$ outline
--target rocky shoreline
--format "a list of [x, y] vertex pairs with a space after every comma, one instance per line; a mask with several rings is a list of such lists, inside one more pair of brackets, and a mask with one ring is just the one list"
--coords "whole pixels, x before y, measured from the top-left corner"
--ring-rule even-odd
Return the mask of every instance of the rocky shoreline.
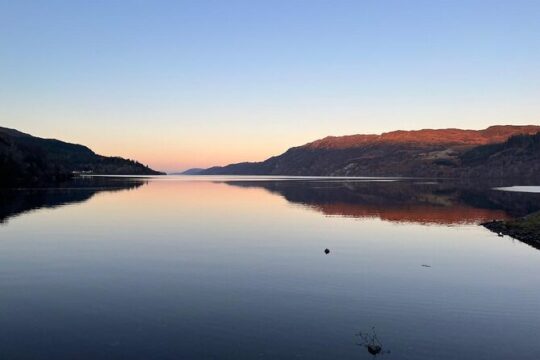
[[540, 250], [540, 211], [521, 218], [504, 221], [492, 221], [481, 224], [488, 229], [500, 235], [507, 235], [523, 242]]

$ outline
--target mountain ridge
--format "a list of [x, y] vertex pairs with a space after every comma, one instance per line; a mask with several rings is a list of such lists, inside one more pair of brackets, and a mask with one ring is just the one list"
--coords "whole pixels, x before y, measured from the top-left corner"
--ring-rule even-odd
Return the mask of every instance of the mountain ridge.
[[532, 125], [495, 125], [484, 129], [476, 130], [452, 128], [438, 129], [399, 130], [377, 134], [361, 134], [338, 136], [328, 136], [324, 138], [313, 141], [301, 146], [311, 148], [345, 148], [376, 143], [411, 143], [448, 145], [452, 144], [467, 145], [482, 145], [492, 143], [503, 142], [513, 135], [522, 134], [532, 134], [540, 131], [540, 126]]
[[[201, 175], [297, 175], [326, 176], [407, 176], [450, 177], [473, 176], [508, 176], [505, 170], [498, 168], [496, 173], [477, 165], [473, 166], [463, 161], [463, 156], [467, 157], [467, 152], [477, 147], [501, 144], [516, 136], [532, 136], [540, 131], [540, 125], [497, 125], [480, 130], [444, 129], [427, 129], [408, 131], [401, 130], [380, 134], [363, 134], [334, 137], [327, 137], [299, 146], [290, 148], [285, 152], [261, 162], [248, 162], [233, 164], [221, 167], [212, 167], [200, 172]], [[525, 162], [521, 161], [520, 166], [509, 170], [513, 176], [522, 171], [534, 174], [538, 173], [538, 165], [528, 163], [533, 160], [527, 158]]]

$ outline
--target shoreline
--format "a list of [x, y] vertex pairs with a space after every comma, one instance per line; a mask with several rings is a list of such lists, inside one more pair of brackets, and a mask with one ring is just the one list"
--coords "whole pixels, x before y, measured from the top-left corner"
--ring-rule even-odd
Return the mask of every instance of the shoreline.
[[480, 224], [491, 231], [501, 235], [506, 235], [523, 242], [535, 248], [540, 249], [540, 212], [536, 212], [523, 217], [511, 220], [496, 220]]

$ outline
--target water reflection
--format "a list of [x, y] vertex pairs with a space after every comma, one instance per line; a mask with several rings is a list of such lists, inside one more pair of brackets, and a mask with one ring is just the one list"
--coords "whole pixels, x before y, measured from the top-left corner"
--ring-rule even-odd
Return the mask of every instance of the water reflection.
[[[506, 219], [520, 217], [540, 210], [540, 193], [530, 193], [495, 190], [509, 184], [497, 182], [484, 183], [445, 181], [444, 182], [409, 180], [386, 181], [382, 179], [345, 180], [311, 179], [295, 180], [263, 178], [245, 180], [245, 178], [215, 180], [212, 176], [195, 180], [199, 183], [207, 182], [224, 183], [231, 186], [242, 188], [263, 189], [272, 194], [280, 196], [290, 203], [301, 205], [327, 216], [359, 218], [376, 218], [390, 222], [446, 225], [477, 224], [496, 219]], [[11, 217], [42, 208], [53, 208], [68, 204], [85, 202], [100, 192], [110, 192], [135, 189], [156, 179], [117, 177], [89, 177], [77, 179], [54, 188], [12, 189], [0, 189], [0, 224], [4, 223]], [[181, 180], [177, 177], [167, 177], [167, 180]]]
[[[525, 194], [492, 191], [485, 185], [428, 184], [409, 181], [386, 183], [311, 180], [248, 182], [214, 178], [200, 179], [166, 177], [148, 180], [148, 186], [141, 186], [141, 180], [103, 179], [107, 184], [84, 183], [78, 190], [42, 189], [42, 197], [55, 199], [37, 201], [37, 194], [2, 202], [9, 217], [40, 206], [76, 205], [21, 216], [0, 228], [0, 359], [145, 359], [369, 359], [372, 352], [386, 353], [384, 358], [426, 360], [477, 359], [537, 359], [540, 350], [536, 334], [540, 333], [539, 252], [474, 225], [440, 226], [436, 224], [459, 224], [486, 216], [517, 216], [536, 208], [540, 202]], [[369, 330], [374, 326], [381, 341], [375, 341]], [[370, 332], [364, 339], [355, 336], [360, 330]], [[132, 191], [107, 192], [120, 189], [136, 189]], [[437, 210], [438, 222], [431, 221]], [[501, 339], [512, 346], [501, 346]]]
[[493, 189], [493, 184], [477, 184], [453, 182], [421, 182], [408, 180], [389, 182], [375, 181], [285, 181], [226, 181], [226, 184], [247, 188], [259, 187], [281, 196], [291, 203], [301, 204], [329, 216], [339, 216], [359, 218], [375, 217], [385, 221], [448, 225], [461, 224], [476, 224], [495, 219], [504, 219], [521, 216], [540, 210], [540, 194], [497, 191]]
[[146, 183], [148, 181], [134, 179], [108, 178], [79, 178], [68, 182], [60, 184], [56, 187], [38, 188], [8, 189], [0, 189], [0, 224], [6, 223], [8, 219], [28, 212], [43, 208], [54, 208], [65, 205], [76, 203], [81, 203], [87, 201], [99, 192], [111, 192], [135, 189]]

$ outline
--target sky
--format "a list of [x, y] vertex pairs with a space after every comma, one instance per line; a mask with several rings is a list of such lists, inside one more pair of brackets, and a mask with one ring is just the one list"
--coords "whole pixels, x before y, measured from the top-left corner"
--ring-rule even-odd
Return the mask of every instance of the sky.
[[452, 1], [332, 0], [154, 1], [76, 0], [54, 1], [0, 0], [0, 126], [15, 128], [34, 135], [85, 144], [98, 153], [136, 159], [158, 170], [172, 171], [244, 161], [258, 161], [313, 140], [330, 135], [385, 132], [400, 129], [443, 128], [452, 127], [478, 129], [497, 124], [540, 124], [540, 1], [456, 0]]

